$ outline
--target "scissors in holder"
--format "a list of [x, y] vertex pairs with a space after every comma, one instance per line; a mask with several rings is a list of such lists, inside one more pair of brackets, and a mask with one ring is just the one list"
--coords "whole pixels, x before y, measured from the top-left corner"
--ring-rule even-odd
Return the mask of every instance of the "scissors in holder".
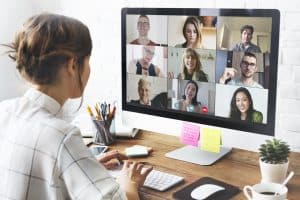
[[100, 105], [101, 110], [101, 114], [104, 120], [105, 118], [106, 120], [107, 106], [106, 102], [102, 103]]

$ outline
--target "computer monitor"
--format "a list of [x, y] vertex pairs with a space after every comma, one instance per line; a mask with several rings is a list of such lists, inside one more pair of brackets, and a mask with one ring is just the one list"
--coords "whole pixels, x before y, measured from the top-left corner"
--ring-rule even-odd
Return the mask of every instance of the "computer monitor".
[[280, 14], [278, 10], [270, 9], [205, 9], [183, 8], [122, 8], [122, 109], [128, 111], [181, 120], [273, 136], [275, 127], [276, 94], [277, 80], [277, 70]]

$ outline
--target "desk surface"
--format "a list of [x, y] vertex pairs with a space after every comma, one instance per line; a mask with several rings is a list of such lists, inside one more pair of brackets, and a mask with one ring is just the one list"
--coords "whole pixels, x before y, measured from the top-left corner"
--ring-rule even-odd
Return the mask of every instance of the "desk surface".
[[[134, 158], [134, 160], [139, 161], [147, 162], [154, 166], [155, 169], [179, 175], [185, 177], [185, 182], [164, 192], [159, 192], [146, 188], [142, 188], [140, 192], [141, 196], [141, 199], [153, 199], [157, 200], [168, 199], [173, 199], [171, 194], [202, 177], [208, 176], [236, 186], [240, 188], [241, 192], [232, 199], [236, 200], [245, 199], [242, 190], [245, 185], [253, 185], [260, 181], [260, 172], [258, 160], [258, 153], [237, 149], [233, 149], [233, 151], [211, 166], [202, 166], [165, 157], [165, 153], [169, 152], [179, 147], [184, 146], [179, 142], [179, 138], [174, 136], [166, 135], [145, 131], [140, 131], [140, 132], [135, 139], [118, 139], [116, 144], [110, 146], [110, 149], [116, 149], [123, 151], [127, 147], [137, 144], [148, 146], [153, 148], [154, 151], [146, 158]], [[295, 175], [288, 184], [288, 200], [300, 200], [300, 153], [292, 153], [290, 156], [289, 172], [291, 170], [295, 171]]]

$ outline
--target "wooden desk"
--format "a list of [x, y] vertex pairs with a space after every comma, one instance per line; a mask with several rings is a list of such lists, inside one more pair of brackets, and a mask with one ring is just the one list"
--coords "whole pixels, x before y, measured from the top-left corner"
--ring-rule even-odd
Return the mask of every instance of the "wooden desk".
[[[148, 162], [152, 164], [155, 169], [168, 172], [182, 176], [185, 178], [185, 182], [164, 192], [159, 192], [146, 188], [142, 188], [140, 192], [142, 199], [153, 199], [157, 200], [168, 199], [173, 199], [171, 194], [202, 177], [208, 176], [236, 186], [240, 188], [241, 192], [232, 199], [237, 200], [246, 199], [243, 194], [242, 190], [245, 185], [253, 185], [260, 181], [260, 170], [258, 164], [258, 153], [237, 149], [235, 149], [229, 154], [211, 166], [202, 166], [165, 157], [165, 153], [169, 152], [179, 147], [183, 146], [179, 141], [178, 137], [166, 135], [145, 131], [140, 131], [140, 132], [135, 139], [118, 139], [115, 145], [110, 146], [110, 149], [116, 149], [123, 151], [127, 147], [137, 144], [153, 147], [154, 151], [146, 158], [134, 158], [134, 160]], [[300, 200], [300, 153], [292, 153], [290, 157], [290, 164], [289, 169], [294, 171], [295, 175], [288, 184], [288, 200]]]

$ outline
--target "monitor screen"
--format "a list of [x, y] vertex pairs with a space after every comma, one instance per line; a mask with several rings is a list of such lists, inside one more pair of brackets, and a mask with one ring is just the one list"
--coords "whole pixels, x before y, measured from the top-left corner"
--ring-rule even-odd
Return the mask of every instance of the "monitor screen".
[[278, 10], [270, 9], [205, 9], [173, 8], [122, 8], [122, 106], [123, 110], [176, 119], [210, 125], [269, 135], [274, 135], [276, 100], [278, 49], [279, 37], [279, 26], [280, 14]]

